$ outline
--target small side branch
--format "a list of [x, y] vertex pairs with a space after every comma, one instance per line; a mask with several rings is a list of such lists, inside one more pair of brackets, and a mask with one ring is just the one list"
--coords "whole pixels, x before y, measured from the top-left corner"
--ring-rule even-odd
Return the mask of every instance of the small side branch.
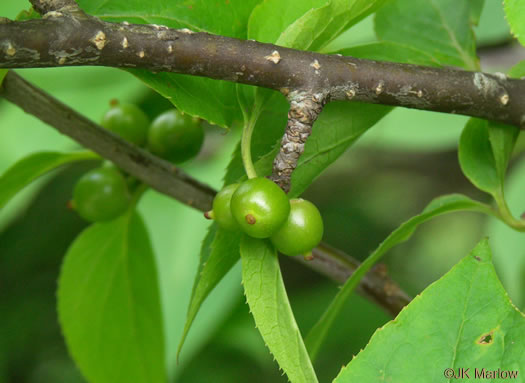
[[289, 94], [290, 106], [287, 125], [284, 136], [281, 141], [279, 152], [274, 160], [271, 179], [275, 182], [286, 192], [290, 191], [291, 183], [291, 175], [293, 171], [297, 166], [299, 158], [304, 151], [305, 144], [312, 131], [312, 127], [320, 113], [327, 97], [323, 93], [301, 92], [293, 92]]
[[[401, 311], [403, 307], [409, 304], [412, 298], [405, 293], [396, 283], [389, 278], [386, 268], [383, 264], [378, 264], [361, 280], [358, 292], [376, 303], [388, 312], [395, 317]], [[313, 260], [308, 261], [301, 257], [294, 257], [306, 266], [334, 280], [338, 283], [343, 284], [353, 273], [359, 267], [360, 262], [354, 258], [337, 249], [330, 247], [322, 242], [318, 247], [313, 250]]]

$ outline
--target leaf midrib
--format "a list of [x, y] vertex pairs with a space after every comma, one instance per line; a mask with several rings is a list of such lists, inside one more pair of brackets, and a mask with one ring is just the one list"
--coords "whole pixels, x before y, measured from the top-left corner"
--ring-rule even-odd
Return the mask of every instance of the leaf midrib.
[[476, 70], [477, 66], [468, 53], [464, 51], [464, 50], [459, 43], [454, 32], [450, 27], [446, 21], [441, 11], [435, 3], [434, 0], [430, 0], [430, 4], [437, 14], [442, 24], [443, 28], [448, 35], [452, 44], [452, 47], [456, 49], [462, 59], [469, 69]]

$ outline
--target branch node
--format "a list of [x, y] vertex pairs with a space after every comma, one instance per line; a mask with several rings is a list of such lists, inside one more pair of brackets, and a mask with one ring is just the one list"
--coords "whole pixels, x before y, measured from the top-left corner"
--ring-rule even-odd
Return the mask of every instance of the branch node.
[[271, 54], [264, 57], [267, 61], [270, 61], [274, 63], [274, 64], [278, 64], [281, 60], [281, 57], [278, 51], [276, 50], [274, 50]]
[[353, 89], [349, 89], [349, 90], [345, 92], [346, 96], [347, 99], [350, 100], [354, 98], [356, 94], [356, 91]]
[[195, 32], [187, 28], [182, 28], [184, 29], [179, 29], [179, 33], [180, 32], [184, 34], [194, 34]]
[[309, 65], [317, 71], [318, 70], [322, 67], [321, 66], [318, 60], [316, 59]]
[[106, 38], [106, 34], [102, 31], [101, 30], [96, 33], [96, 35], [89, 41], [91, 42], [96, 46], [98, 50], [102, 50], [106, 44], [107, 42]]
[[376, 87], [375, 90], [376, 95], [380, 95], [383, 92], [384, 88], [384, 81], [381, 80]]
[[13, 56], [16, 54], [16, 50], [12, 43], [8, 41], [3, 45], [5, 46], [4, 50], [7, 55], [12, 57]]
[[500, 101], [503, 106], [506, 106], [509, 102], [510, 98], [508, 94], [506, 93], [505, 93], [500, 96]]

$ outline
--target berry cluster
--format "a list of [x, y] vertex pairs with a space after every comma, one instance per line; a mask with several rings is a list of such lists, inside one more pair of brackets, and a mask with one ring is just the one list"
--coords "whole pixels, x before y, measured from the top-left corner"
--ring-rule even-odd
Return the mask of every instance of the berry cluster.
[[254, 238], [269, 238], [277, 250], [286, 255], [294, 256], [302, 254], [307, 255], [321, 241], [323, 233], [323, 221], [318, 209], [310, 202], [303, 199], [295, 199], [289, 200], [286, 194], [273, 182], [265, 178], [253, 178], [239, 184], [228, 185], [217, 194], [213, 202], [212, 210], [204, 214], [207, 218], [216, 220], [219, 226], [230, 231], [239, 230]]
[[[101, 123], [103, 127], [138, 146], [146, 147], [149, 151], [173, 163], [181, 163], [194, 157], [199, 153], [204, 139], [204, 133], [199, 120], [184, 114], [174, 109], [161, 114], [150, 124], [148, 117], [140, 108], [132, 104], [119, 104], [113, 101], [111, 108], [104, 116]], [[118, 217], [128, 210], [131, 202], [131, 190], [135, 181], [110, 163], [100, 167], [89, 171], [79, 179], [74, 188], [72, 206], [82, 218], [92, 222], [108, 221]]]

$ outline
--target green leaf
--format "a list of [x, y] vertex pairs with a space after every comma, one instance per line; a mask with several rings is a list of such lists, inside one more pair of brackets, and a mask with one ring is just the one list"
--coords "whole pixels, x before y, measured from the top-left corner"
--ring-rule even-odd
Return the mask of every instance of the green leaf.
[[304, 152], [300, 159], [297, 167], [292, 174], [292, 185], [290, 196], [300, 196], [319, 174], [338, 158], [365, 132], [393, 109], [387, 106], [344, 102], [332, 102], [327, 104], [313, 127], [311, 135], [307, 141]]
[[2, 209], [10, 199], [26, 186], [39, 177], [63, 165], [78, 161], [91, 160], [99, 158], [95, 153], [88, 151], [67, 153], [51, 152], [43, 152], [32, 154], [20, 160], [4, 172], [0, 177], [0, 209]]
[[9, 69], [0, 69], [0, 88], [1, 88], [3, 81], [3, 80], [7, 74], [8, 70]]
[[[188, 28], [192, 30], [239, 38], [246, 38], [248, 18], [253, 9], [261, 0], [231, 0], [218, 2], [212, 6], [205, 0], [176, 0], [168, 2], [161, 0], [153, 0], [145, 2], [132, 2], [121, 0], [78, 0], [79, 5], [88, 13], [97, 16], [106, 21], [119, 22], [127, 21], [132, 23], [165, 25], [171, 28]], [[235, 120], [241, 120], [241, 113], [235, 97], [235, 84], [228, 82], [185, 75], [166, 73], [155, 74], [142, 70], [128, 70], [133, 74], [171, 101], [178, 108], [191, 115], [200, 117], [220, 126], [225, 127], [231, 127]]]
[[475, 5], [471, 5], [471, 1], [443, 0], [397, 0], [386, 5], [376, 13], [375, 28], [379, 39], [402, 43], [428, 53], [443, 65], [459, 66], [472, 70], [479, 70], [479, 62], [476, 56], [475, 45], [475, 38], [472, 30], [471, 15], [472, 10]]
[[472, 24], [474, 25], [478, 25], [481, 17], [482, 12], [484, 8], [485, 2], [485, 0], [470, 0], [470, 19]]
[[238, 105], [235, 101], [236, 97], [235, 92], [235, 84], [223, 81], [180, 74], [164, 73], [159, 73], [155, 74], [146, 70], [133, 69], [129, 71], [154, 89], [171, 102], [179, 109], [190, 115], [204, 119], [210, 123], [225, 128], [231, 128], [235, 122], [241, 120], [241, 113]]
[[489, 139], [495, 162], [496, 171], [499, 178], [500, 187], [503, 188], [506, 171], [517, 139], [520, 131], [518, 127], [495, 122], [489, 122], [488, 127]]
[[525, 76], [525, 60], [523, 60], [512, 68], [509, 72], [509, 76], [515, 78], [520, 78], [524, 76]]
[[313, 9], [322, 7], [327, 4], [327, 0], [282, 1], [276, 0], [266, 0], [255, 7], [250, 17], [248, 25], [248, 38], [267, 43], [276, 43], [285, 30], [297, 20]]
[[[463, 131], [461, 135], [458, 152], [461, 168], [466, 177], [479, 189], [494, 195], [500, 190], [501, 185], [501, 181], [496, 168], [496, 161], [492, 152], [491, 142], [489, 138], [489, 124], [487, 120], [470, 119]], [[499, 161], [504, 161], [501, 157]], [[500, 167], [504, 165], [500, 164]]]
[[19, 21], [24, 21], [33, 19], [37, 19], [41, 17], [40, 14], [35, 11], [33, 7], [32, 7], [27, 10], [23, 10], [17, 15], [16, 20]]
[[[510, 297], [518, 308], [525, 309], [525, 280], [524, 276], [525, 266], [525, 235], [521, 232], [515, 230], [499, 220], [493, 218], [489, 220], [486, 231], [491, 239], [491, 243], [494, 255], [494, 261], [496, 269], [501, 280]], [[525, 162], [523, 159], [512, 167], [506, 184], [505, 193], [505, 199], [509, 206], [511, 212], [518, 217], [525, 212], [525, 206], [523, 202], [523, 192], [525, 189]]]
[[353, 25], [378, 9], [390, 0], [297, 0], [291, 1], [269, 0], [262, 3], [255, 8], [250, 19], [248, 29], [248, 37], [260, 41], [298, 49], [311, 50], [320, 50], [335, 38]]
[[[525, 318], [510, 301], [495, 272], [488, 242], [486, 238], [466, 257], [442, 278], [428, 287], [403, 310], [395, 320], [376, 331], [366, 348], [357, 355], [341, 372], [333, 383], [386, 381], [394, 383], [422, 381], [452, 381], [443, 377], [446, 369], [470, 368], [469, 377], [474, 380], [476, 371], [515, 371], [516, 377], [525, 363], [525, 343], [522, 338], [525, 328]], [[474, 381], [507, 381], [494, 375]], [[467, 376], [457, 381], [468, 381]]]
[[[474, 119], [470, 119], [463, 131], [460, 139], [459, 150], [459, 160], [463, 172], [476, 187], [494, 196], [500, 205], [504, 204], [503, 195], [505, 174], [520, 131], [518, 127], [512, 126], [490, 121]], [[519, 64], [508, 73], [512, 77], [520, 77], [525, 71], [525, 66], [523, 69]]]
[[196, 276], [190, 301], [186, 320], [182, 336], [178, 346], [177, 356], [180, 354], [186, 338], [196, 316], [201, 306], [210, 293], [237, 262], [239, 258], [239, 253], [240, 233], [236, 232], [231, 232], [218, 228], [216, 224], [213, 224], [205, 238], [202, 245], [199, 266]]
[[279, 37], [275, 44], [278, 45], [298, 49], [311, 50], [311, 48], [320, 37], [324, 29], [335, 17], [330, 3], [318, 8], [311, 9], [287, 28]]
[[506, 15], [508, 21], [511, 28], [511, 31], [515, 37], [519, 40], [521, 44], [525, 46], [525, 3], [521, 0], [504, 0], [504, 8]]
[[368, 16], [377, 11], [386, 4], [394, 0], [332, 0], [331, 4], [332, 14], [332, 20], [322, 25], [323, 31], [320, 35], [314, 42], [310, 48], [312, 50], [321, 50], [342, 33]]
[[244, 236], [241, 242], [242, 275], [245, 294], [257, 327], [264, 340], [280, 366], [292, 383], [305, 383], [318, 381], [290, 306], [280, 270], [277, 254], [272, 245], [267, 241]]
[[99, 383], [166, 383], [163, 325], [156, 266], [148, 235], [140, 217], [131, 211], [116, 220], [92, 225], [80, 234], [67, 252], [59, 278], [58, 299], [58, 315], [68, 348], [78, 366], [88, 381]]
[[[489, 138], [495, 160], [496, 169], [499, 177], [502, 189], [503, 189], [505, 174], [517, 140], [521, 130], [517, 127], [494, 122], [488, 122]], [[525, 61], [522, 61], [509, 71], [509, 76], [515, 78], [519, 78], [525, 75]]]
[[439, 66], [439, 62], [428, 53], [415, 48], [409, 45], [387, 41], [379, 41], [381, 42], [376, 42], [348, 48], [335, 52], [346, 56], [350, 56], [360, 58], [364, 58], [381, 61], [386, 61], [411, 64], [433, 66]]
[[472, 200], [465, 196], [456, 194], [439, 197], [435, 199], [425, 208], [421, 214], [413, 217], [404, 223], [391, 233], [358, 268], [345, 283], [320, 319], [310, 331], [305, 341], [311, 357], [313, 360], [317, 355], [322, 343], [335, 319], [350, 296], [358, 285], [361, 279], [384, 254], [393, 247], [409, 239], [417, 227], [421, 224], [437, 216], [456, 211], [466, 211], [481, 212], [486, 214], [493, 215], [494, 213], [489, 206], [476, 201]]
[[121, 0], [78, 0], [77, 2], [84, 11], [90, 14], [95, 15], [107, 21], [118, 22], [127, 21], [131, 23], [164, 25], [174, 28], [187, 28], [194, 31], [207, 32], [232, 37], [245, 38], [248, 19], [253, 9], [262, 0], [233, 0], [217, 2], [211, 6], [209, 0], [150, 0], [146, 2], [138, 0], [133, 1]]

